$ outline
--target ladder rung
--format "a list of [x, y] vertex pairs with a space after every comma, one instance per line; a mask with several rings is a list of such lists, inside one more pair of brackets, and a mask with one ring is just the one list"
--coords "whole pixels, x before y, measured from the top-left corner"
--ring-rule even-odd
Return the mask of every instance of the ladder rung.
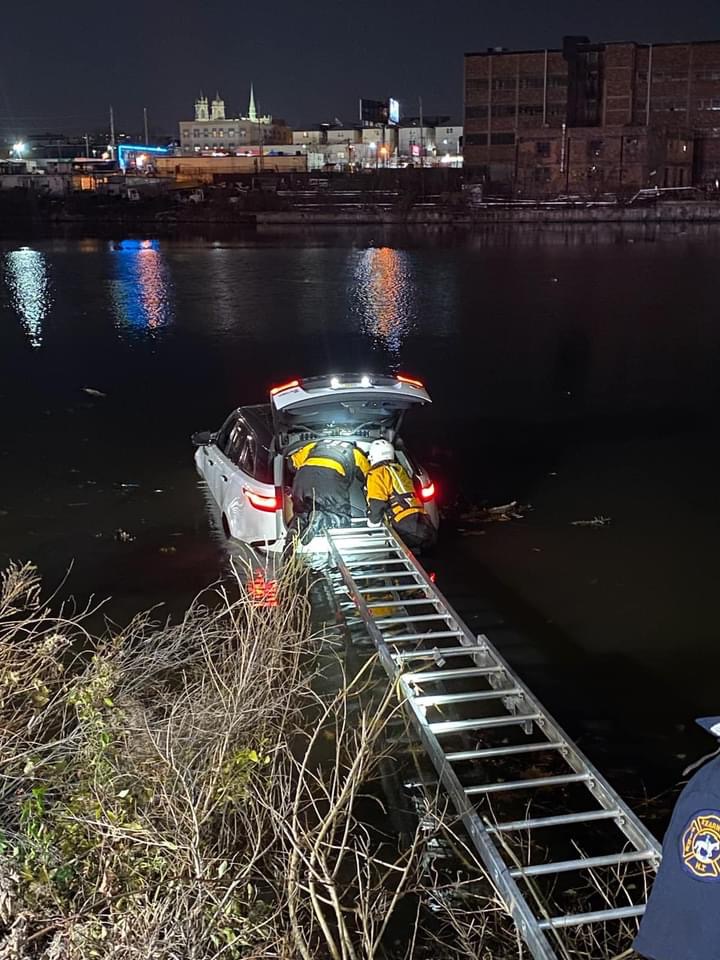
[[[391, 553], [398, 557], [398, 551], [396, 545], [388, 542], [386, 545], [374, 546], [358, 546], [352, 548], [352, 555], [358, 554], [357, 559], [360, 563], [363, 555], [377, 553]], [[340, 553], [341, 557], [346, 560], [347, 554]]]
[[389, 601], [377, 601], [378, 606], [389, 607], [399, 607], [423, 605], [436, 605], [441, 603], [440, 599], [422, 598], [416, 599], [401, 600]]
[[602, 809], [579, 813], [512, 821], [496, 824], [487, 828], [488, 832], [493, 834], [501, 832], [508, 832], [589, 822], [616, 818], [621, 815], [619, 810], [615, 809], [606, 810]]
[[410, 584], [405, 585], [383, 587], [382, 586], [359, 589], [357, 592], [362, 595], [373, 593], [381, 593], [385, 592], [389, 593], [394, 592], [406, 592], [417, 591], [426, 588]]
[[[480, 655], [484, 653], [487, 657], [487, 647], [483, 646], [471, 647], [468, 643], [468, 646], [456, 647], [436, 647], [432, 650], [404, 650], [399, 653], [393, 653], [392, 655], [395, 660], [436, 660], [441, 657], [470, 657], [476, 654]], [[437, 633], [428, 635], [431, 636], [441, 637], [442, 633]], [[418, 639], [424, 639], [422, 634], [418, 634]], [[402, 637], [398, 637], [397, 640], [402, 640]]]
[[563, 741], [544, 741], [521, 745], [454, 752], [446, 755], [447, 760], [451, 762], [497, 757], [561, 749], [568, 745]]
[[[414, 577], [417, 583], [422, 583], [418, 573], [413, 568], [406, 571], [391, 571], [384, 573], [362, 574], [353, 574], [353, 580], [387, 580], [388, 578], [405, 577]], [[390, 585], [387, 587], [390, 589]]]
[[[397, 635], [389, 635], [384, 638], [387, 642], [393, 642], [411, 640], [419, 640], [451, 637], [464, 636], [462, 631], [451, 630], [453, 631], [437, 631], [426, 633], [413, 633]], [[465, 649], [476, 649], [467, 646]]]
[[401, 617], [380, 618], [374, 621], [376, 625], [387, 625], [430, 621], [449, 620], [450, 614], [429, 614], [407, 617], [399, 616]]
[[506, 716], [437, 722], [429, 724], [429, 729], [436, 734], [444, 734], [469, 730], [497, 727], [536, 721], [542, 718], [542, 714], [535, 713], [533, 714], [510, 714]]
[[593, 777], [587, 774], [571, 774], [531, 779], [465, 787], [464, 790], [467, 795], [479, 795], [488, 793], [501, 792], [524, 789], [532, 789], [544, 786], [549, 786], [569, 783], [590, 781]]
[[458, 703], [482, 700], [497, 699], [513, 695], [521, 695], [525, 692], [517, 687], [509, 687], [509, 688], [485, 691], [478, 691], [461, 693], [430, 695], [423, 695], [414, 697], [413, 702], [427, 706], [436, 706], [446, 704]]
[[473, 676], [480, 676], [495, 673], [505, 673], [505, 669], [498, 665], [493, 666], [454, 669], [408, 673], [402, 674], [402, 678], [409, 682], [416, 682], [420, 680], [458, 679]]
[[375, 560], [362, 561], [364, 560], [359, 559], [345, 563], [349, 570], [354, 567], [363, 567], [387, 565], [396, 565], [400, 564], [409, 566], [409, 561], [405, 558], [401, 559]]
[[511, 870], [510, 875], [515, 878], [552, 874], [556, 874], [605, 866], [612, 866], [627, 863], [637, 862], [657, 858], [657, 854], [651, 850], [636, 851], [600, 856], [581, 858], [574, 860], [551, 862], [523, 867]]
[[579, 914], [573, 914], [555, 917], [545, 920], [539, 920], [538, 925], [541, 930], [582, 925], [607, 921], [617, 919], [625, 919], [642, 916], [645, 911], [645, 905], [643, 904]]

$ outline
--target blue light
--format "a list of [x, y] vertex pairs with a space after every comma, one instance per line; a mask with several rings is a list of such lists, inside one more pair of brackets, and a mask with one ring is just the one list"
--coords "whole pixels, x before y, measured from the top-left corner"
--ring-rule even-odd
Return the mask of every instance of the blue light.
[[118, 163], [121, 169], [125, 169], [127, 165], [127, 154], [132, 152], [143, 153], [167, 155], [169, 152], [169, 148], [147, 146], [143, 145], [136, 145], [123, 143], [117, 146], [117, 153]]

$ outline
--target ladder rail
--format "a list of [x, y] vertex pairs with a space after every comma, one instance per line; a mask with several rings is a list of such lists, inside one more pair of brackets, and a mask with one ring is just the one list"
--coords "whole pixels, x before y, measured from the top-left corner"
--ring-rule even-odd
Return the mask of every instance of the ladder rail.
[[[520, 933], [527, 944], [535, 960], [557, 960], [556, 955], [511, 873], [510, 867], [504, 862], [455, 772], [447, 760], [438, 741], [430, 730], [424, 718], [410, 700], [406, 699], [403, 704], [419, 738], [429, 756], [480, 856], [493, 884], [502, 898]], [[364, 597], [358, 592], [351, 574], [331, 536], [327, 535], [332, 556], [345, 581], [346, 587], [366, 621], [367, 627], [378, 651], [379, 659], [392, 682], [398, 682], [400, 673], [385, 639], [370, 613]], [[455, 616], [459, 627], [462, 622]]]
[[638, 850], [653, 849], [659, 862], [661, 855], [661, 845], [593, 764], [574, 745], [570, 737], [555, 719], [544, 707], [484, 634], [476, 638], [465, 624], [410, 551], [393, 530], [389, 529], [389, 533], [394, 539], [398, 548], [430, 590], [436, 595], [462, 632], [460, 643], [466, 642], [470, 646], [476, 646], [481, 638], [492, 657], [504, 669], [514, 685], [521, 688], [524, 695], [515, 706], [516, 712], [530, 714], [543, 713], [543, 722], [538, 724], [544, 735], [550, 740], [563, 740], [567, 747], [564, 755], [567, 763], [577, 773], [590, 773], [588, 788], [602, 806], [608, 808], [619, 809], [621, 815], [618, 820], [622, 831]]

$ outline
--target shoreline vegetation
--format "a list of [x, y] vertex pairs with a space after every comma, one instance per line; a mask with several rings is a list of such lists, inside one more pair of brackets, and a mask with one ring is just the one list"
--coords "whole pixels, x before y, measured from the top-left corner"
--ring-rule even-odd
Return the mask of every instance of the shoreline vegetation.
[[0, 959], [5, 960], [208, 960], [212, 958], [318, 958], [517, 956], [516, 937], [488, 887], [485, 900], [467, 893], [465, 911], [450, 904], [468, 882], [458, 878], [445, 889], [429, 865], [436, 837], [450, 830], [450, 817], [430, 798], [408, 834], [392, 833], [379, 786], [381, 764], [390, 757], [385, 736], [400, 710], [394, 689], [372, 683], [372, 659], [353, 677], [345, 677], [339, 654], [313, 629], [307, 576], [296, 561], [280, 579], [274, 605], [260, 606], [236, 583], [215, 586], [193, 603], [179, 623], [162, 625], [141, 614], [122, 630], [108, 626], [101, 637], [90, 632], [99, 611], [43, 599], [39, 577], [32, 565], [11, 565], [2, 576], [0, 595]]

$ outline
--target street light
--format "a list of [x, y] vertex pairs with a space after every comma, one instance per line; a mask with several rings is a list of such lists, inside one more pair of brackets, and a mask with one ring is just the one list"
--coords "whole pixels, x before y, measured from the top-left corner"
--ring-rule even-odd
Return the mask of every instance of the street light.
[[18, 157], [22, 156], [26, 148], [26, 144], [22, 141], [18, 141], [13, 144], [12, 151]]

